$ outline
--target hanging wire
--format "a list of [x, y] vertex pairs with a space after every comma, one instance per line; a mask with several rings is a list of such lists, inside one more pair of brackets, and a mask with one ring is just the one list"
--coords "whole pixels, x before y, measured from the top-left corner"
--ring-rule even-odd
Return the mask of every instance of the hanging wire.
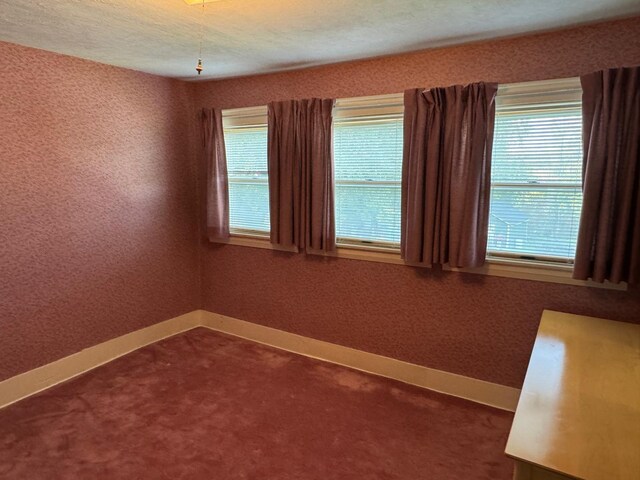
[[205, 0], [202, 0], [202, 4], [201, 19], [199, 27], [199, 55], [198, 62], [196, 68], [197, 74], [200, 75], [203, 70], [202, 59], [203, 34], [204, 20], [205, 4]]

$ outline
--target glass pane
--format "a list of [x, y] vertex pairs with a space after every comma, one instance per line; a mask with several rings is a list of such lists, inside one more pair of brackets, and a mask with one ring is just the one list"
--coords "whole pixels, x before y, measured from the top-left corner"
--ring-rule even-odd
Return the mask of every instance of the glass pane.
[[540, 187], [527, 188], [497, 187], [493, 186], [491, 194], [488, 252], [507, 252], [525, 255], [539, 255], [574, 258], [582, 199], [581, 188], [548, 188]]
[[513, 114], [497, 114], [492, 160], [492, 181], [500, 183], [559, 183], [580, 185], [582, 168], [581, 110], [579, 107], [546, 112], [536, 111]]
[[581, 106], [547, 108], [543, 105], [535, 105], [527, 110], [505, 113], [497, 112], [492, 161], [492, 183], [488, 250], [495, 254], [503, 253], [527, 256], [546, 256], [573, 259], [575, 255], [576, 241], [582, 201], [581, 183], [582, 169], [582, 141]]
[[243, 179], [248, 178], [255, 179], [259, 178], [267, 180], [267, 129], [266, 128], [225, 130], [225, 143], [227, 159], [228, 174], [230, 178]]
[[357, 240], [393, 242], [398, 243], [400, 239], [400, 185], [402, 166], [402, 119], [387, 119], [380, 121], [336, 124], [334, 128], [334, 148], [336, 191], [336, 233], [338, 238], [347, 238]]
[[230, 209], [230, 227], [233, 229], [243, 229], [256, 230], [268, 232], [270, 228], [268, 189], [268, 183], [256, 183], [229, 181], [229, 187]]
[[400, 242], [400, 213], [401, 191], [400, 185], [387, 185], [383, 186], [369, 185], [336, 185], [336, 230], [338, 238], [358, 239], [368, 241]]
[[231, 229], [239, 229], [258, 230], [268, 232], [270, 228], [269, 223], [269, 212], [267, 158], [267, 128], [226, 129], [224, 133], [229, 181], [230, 223]]
[[335, 175], [336, 181], [345, 180], [396, 181], [401, 181], [403, 131], [402, 130], [402, 119], [395, 119], [382, 122], [358, 123], [339, 123], [334, 126], [334, 143]]

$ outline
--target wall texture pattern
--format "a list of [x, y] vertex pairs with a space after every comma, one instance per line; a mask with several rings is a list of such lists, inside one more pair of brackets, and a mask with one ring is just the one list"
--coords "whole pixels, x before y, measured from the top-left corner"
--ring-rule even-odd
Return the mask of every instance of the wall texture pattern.
[[0, 43], [0, 270], [0, 380], [57, 359], [106, 340], [192, 310], [198, 307], [197, 250], [196, 170], [185, 129], [189, 107], [184, 83], [6, 43]]
[[203, 208], [197, 193], [204, 178], [197, 160], [197, 110], [205, 105], [226, 108], [261, 105], [273, 100], [309, 97], [345, 97], [399, 92], [407, 88], [466, 83], [480, 80], [504, 83], [571, 76], [607, 67], [640, 64], [640, 17], [532, 36], [427, 51], [276, 74], [189, 84], [0, 42], [0, 307], [0, 381], [103, 341], [200, 307], [249, 321], [455, 373], [516, 387], [522, 382], [541, 311], [546, 308], [640, 323], [640, 288], [619, 292], [349, 260], [299, 255], [243, 247], [209, 244], [197, 231]]
[[[476, 275], [419, 270], [403, 266], [286, 254], [243, 247], [211, 245], [202, 239], [202, 268], [203, 308], [237, 318], [467, 376], [520, 388], [541, 314], [544, 308], [640, 323], [640, 288], [623, 292]], [[290, 72], [194, 84], [190, 86], [195, 108], [215, 106], [225, 108], [261, 105], [274, 100], [313, 97], [346, 97], [400, 92], [408, 88], [462, 84], [481, 80], [504, 83], [574, 76], [604, 68], [640, 64], [640, 17], [543, 34], [459, 46]]]

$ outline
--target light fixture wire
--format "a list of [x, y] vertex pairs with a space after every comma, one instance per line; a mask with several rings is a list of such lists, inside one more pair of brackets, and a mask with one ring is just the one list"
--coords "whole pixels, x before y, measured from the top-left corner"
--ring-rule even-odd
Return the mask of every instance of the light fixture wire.
[[199, 55], [198, 62], [196, 68], [197, 74], [200, 75], [203, 70], [202, 59], [203, 35], [204, 22], [205, 4], [205, 0], [202, 0], [202, 4], [201, 19], [199, 27]]

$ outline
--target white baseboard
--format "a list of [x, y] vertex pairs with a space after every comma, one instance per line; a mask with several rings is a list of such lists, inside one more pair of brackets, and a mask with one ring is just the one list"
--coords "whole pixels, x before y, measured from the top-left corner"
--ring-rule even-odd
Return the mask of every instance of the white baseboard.
[[135, 350], [173, 335], [201, 326], [299, 354], [407, 383], [505, 410], [515, 411], [520, 391], [514, 388], [442, 371], [298, 335], [202, 310], [197, 310], [88, 348], [77, 353], [0, 382], [0, 408], [8, 405], [86, 372]]
[[199, 310], [188, 313], [130, 333], [88, 348], [76, 353], [45, 365], [10, 378], [0, 382], [0, 408], [8, 405], [75, 377], [126, 354], [167, 337], [189, 330], [199, 325], [201, 316]]
[[508, 411], [515, 411], [520, 393], [518, 389], [426, 367], [298, 335], [206, 311], [201, 311], [201, 325], [225, 333], [237, 336], [285, 350], [317, 359], [345, 366], [369, 373], [397, 380], [431, 390], [462, 398]]

